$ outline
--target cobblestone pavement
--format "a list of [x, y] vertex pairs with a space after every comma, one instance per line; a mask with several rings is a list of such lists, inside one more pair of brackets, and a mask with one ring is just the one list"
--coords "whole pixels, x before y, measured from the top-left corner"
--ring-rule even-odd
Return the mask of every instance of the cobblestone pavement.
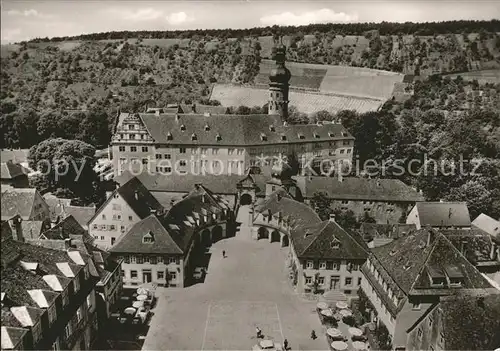
[[[256, 325], [260, 328], [264, 335], [280, 343], [287, 337], [291, 349], [312, 350], [324, 350], [328, 348], [319, 320], [315, 311], [315, 301], [307, 302], [295, 294], [286, 280], [285, 258], [288, 253], [288, 248], [281, 248], [278, 243], [250, 240], [248, 227], [242, 226], [241, 231], [235, 237], [219, 241], [210, 248], [211, 257], [205, 282], [185, 288], [173, 289], [158, 288], [157, 295], [159, 299], [143, 349], [148, 350], [214, 350], [218, 349], [233, 350], [250, 350], [257, 341], [255, 334]], [[309, 336], [313, 328], [319, 339], [311, 340]], [[222, 258], [222, 250], [226, 251], [227, 258]]]

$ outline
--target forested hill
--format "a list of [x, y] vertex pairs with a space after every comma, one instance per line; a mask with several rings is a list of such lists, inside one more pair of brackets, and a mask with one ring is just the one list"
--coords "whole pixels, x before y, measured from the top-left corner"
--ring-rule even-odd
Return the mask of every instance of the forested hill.
[[270, 56], [276, 34], [284, 35], [283, 40], [288, 47], [287, 59], [291, 61], [356, 66], [383, 69], [424, 76], [433, 74], [483, 70], [498, 72], [500, 51], [499, 21], [480, 22], [459, 21], [436, 23], [327, 24], [298, 27], [276, 27], [233, 30], [166, 32], [117, 32], [83, 35], [78, 37], [40, 40], [2, 46], [0, 91], [1, 114], [0, 124], [4, 135], [1, 147], [28, 147], [44, 139], [55, 136], [66, 138], [87, 140], [99, 147], [108, 145], [110, 135], [109, 131], [118, 110], [136, 111], [147, 99], [153, 99], [163, 106], [173, 102], [207, 102], [213, 83], [253, 84], [261, 69], [261, 59]]
[[455, 34], [489, 32], [500, 32], [500, 21], [494, 19], [490, 21], [479, 21], [469, 20], [415, 23], [411, 22], [399, 23], [392, 22], [370, 23], [337, 23], [315, 24], [300, 26], [286, 26], [258, 27], [247, 29], [221, 29], [189, 30], [161, 31], [119, 31], [95, 33], [69, 37], [40, 38], [33, 40], [39, 42], [77, 40], [102, 40], [109, 39], [140, 38], [160, 39], [164, 38], [175, 39], [190, 39], [200, 36], [208, 36], [216, 38], [242, 38], [252, 36], [295, 35], [299, 32], [303, 34], [330, 33], [345, 35], [364, 35], [366, 31], [377, 30], [382, 35], [406, 35], [431, 36], [437, 34]]

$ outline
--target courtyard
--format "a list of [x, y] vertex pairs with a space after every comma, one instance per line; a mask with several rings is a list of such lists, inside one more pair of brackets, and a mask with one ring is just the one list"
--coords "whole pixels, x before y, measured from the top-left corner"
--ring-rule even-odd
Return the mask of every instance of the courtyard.
[[[323, 350], [328, 348], [320, 322], [315, 309], [316, 301], [307, 301], [294, 293], [287, 280], [285, 261], [289, 248], [281, 248], [279, 244], [266, 241], [255, 241], [250, 238], [249, 229], [244, 223], [235, 237], [219, 241], [210, 248], [211, 256], [206, 277], [203, 283], [199, 283], [182, 289], [169, 289], [159, 288], [156, 293], [158, 301], [147, 337], [143, 347], [144, 350], [250, 350], [257, 341], [255, 330], [258, 325], [264, 336], [282, 344], [284, 338], [288, 339], [289, 347], [295, 350]], [[310, 340], [310, 333], [314, 329], [319, 337], [315, 340]], [[222, 250], [226, 251], [226, 258], [222, 257]]]

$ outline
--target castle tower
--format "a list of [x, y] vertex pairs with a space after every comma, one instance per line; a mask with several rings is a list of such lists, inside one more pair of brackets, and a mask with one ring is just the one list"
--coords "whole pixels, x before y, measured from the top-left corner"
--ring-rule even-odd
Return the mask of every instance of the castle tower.
[[269, 93], [268, 114], [272, 115], [279, 114], [284, 121], [286, 121], [288, 116], [288, 105], [289, 81], [291, 77], [290, 71], [285, 67], [286, 53], [286, 48], [281, 42], [277, 47], [273, 48], [273, 58], [277, 65], [271, 70], [269, 78], [270, 79], [269, 88]]

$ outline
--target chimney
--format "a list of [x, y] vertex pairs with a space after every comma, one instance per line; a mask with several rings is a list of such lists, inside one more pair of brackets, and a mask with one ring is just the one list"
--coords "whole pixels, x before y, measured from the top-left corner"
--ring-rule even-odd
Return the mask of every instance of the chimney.
[[336, 223], [335, 218], [336, 217], [334, 213], [330, 213], [329, 217], [329, 221], [332, 222]]
[[442, 199], [439, 200], [440, 203], [444, 203], [444, 200]]
[[135, 192], [134, 196], [135, 194], [135, 199], [138, 200], [139, 200], [139, 195], [138, 191], [135, 191]]
[[465, 255], [467, 248], [467, 242], [466, 240], [462, 240], [460, 244], [460, 252], [464, 255]]
[[196, 113], [196, 105], [194, 102], [191, 107], [193, 113]]
[[11, 228], [12, 226], [14, 230], [13, 232], [13, 236], [16, 241], [24, 242], [25, 241], [24, 239], [21, 222], [22, 222], [22, 218], [19, 216], [14, 217], [11, 222]]
[[288, 126], [288, 122], [287, 121], [283, 121], [283, 126], [286, 127]]
[[106, 199], [109, 199], [113, 192], [111, 191], [106, 191]]
[[150, 214], [152, 215], [156, 215], [157, 214], [157, 210], [152, 208], [150, 210]]
[[178, 114], [176, 112], [175, 117], [176, 122], [179, 122], [180, 118]]

